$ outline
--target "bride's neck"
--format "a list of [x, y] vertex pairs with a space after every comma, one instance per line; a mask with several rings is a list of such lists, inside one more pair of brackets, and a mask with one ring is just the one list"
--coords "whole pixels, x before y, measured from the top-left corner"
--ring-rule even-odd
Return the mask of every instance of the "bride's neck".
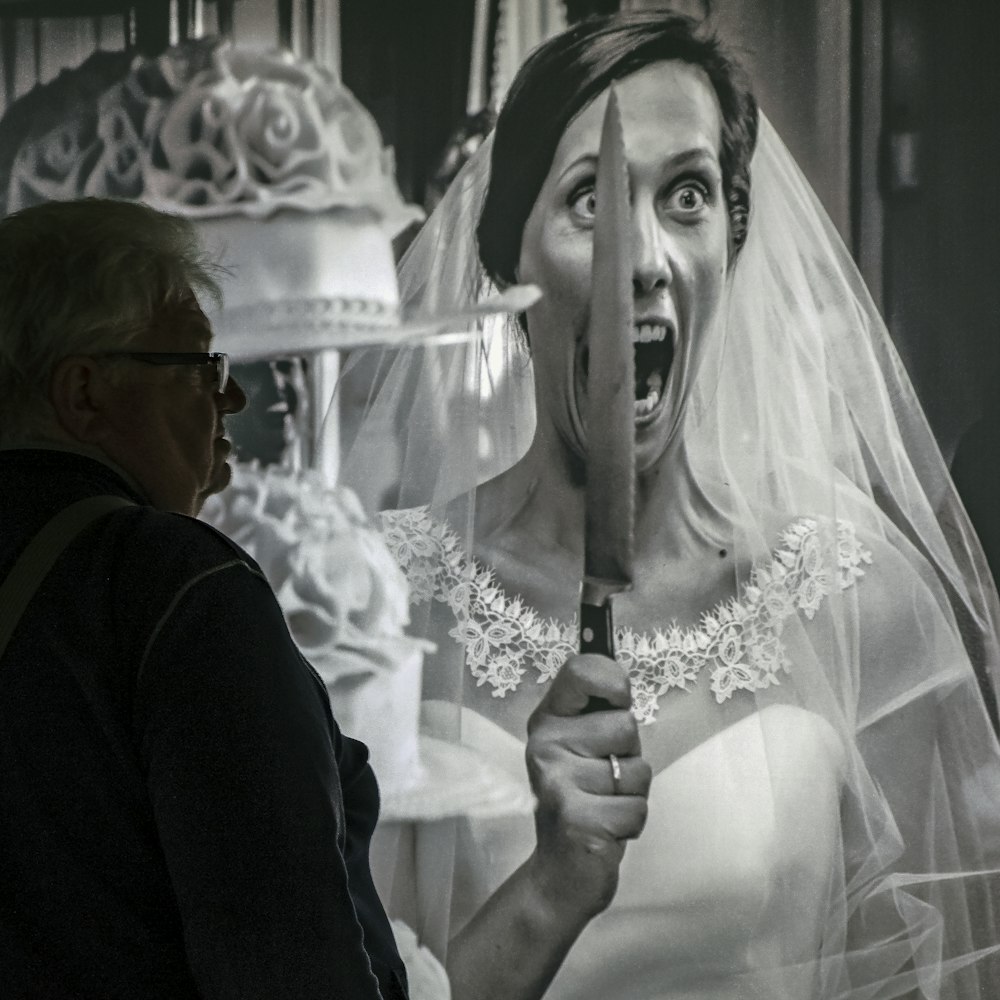
[[[582, 553], [585, 492], [585, 464], [554, 434], [538, 432], [523, 460], [483, 488], [478, 519], [486, 537], [498, 538], [510, 532], [540, 540], [574, 555]], [[637, 476], [635, 514], [636, 553], [681, 558], [701, 552], [707, 544], [713, 545], [715, 532], [721, 533], [727, 518], [706, 492], [695, 473], [681, 434], [673, 439], [653, 467]]]

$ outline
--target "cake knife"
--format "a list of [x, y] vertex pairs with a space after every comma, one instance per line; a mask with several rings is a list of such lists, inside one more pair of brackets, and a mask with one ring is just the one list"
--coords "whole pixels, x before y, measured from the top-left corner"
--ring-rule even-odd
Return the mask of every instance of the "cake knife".
[[[584, 563], [580, 610], [580, 650], [614, 657], [613, 595], [631, 588], [633, 576], [635, 406], [633, 329], [634, 325], [631, 248], [632, 228], [626, 158], [618, 100], [612, 84], [603, 121], [595, 190], [596, 217], [594, 222], [590, 319], [587, 331], [588, 364], [585, 415], [587, 449], [586, 468]], [[609, 707], [592, 698], [587, 711]]]

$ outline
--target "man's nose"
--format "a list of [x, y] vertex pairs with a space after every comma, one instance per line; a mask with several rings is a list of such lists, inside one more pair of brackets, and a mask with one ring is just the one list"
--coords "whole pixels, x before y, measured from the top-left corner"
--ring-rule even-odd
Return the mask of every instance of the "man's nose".
[[650, 204], [636, 204], [633, 210], [634, 243], [635, 261], [633, 271], [633, 288], [636, 295], [641, 296], [665, 289], [672, 283], [672, 272], [666, 236], [654, 207]]
[[246, 394], [236, 378], [230, 375], [224, 392], [221, 396], [220, 410], [224, 413], [237, 413], [243, 410], [247, 404]]

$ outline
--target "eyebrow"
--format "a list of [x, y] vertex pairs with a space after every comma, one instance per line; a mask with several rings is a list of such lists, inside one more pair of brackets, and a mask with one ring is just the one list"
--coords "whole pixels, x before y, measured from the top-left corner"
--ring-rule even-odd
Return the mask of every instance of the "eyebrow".
[[[709, 163], [721, 167], [718, 155], [710, 146], [696, 146], [678, 153], [670, 157], [664, 162], [671, 169], [677, 169], [696, 163]], [[562, 170], [557, 179], [557, 183], [562, 183], [566, 176], [582, 165], [590, 166], [596, 169], [598, 158], [598, 153], [584, 153], [575, 159]]]

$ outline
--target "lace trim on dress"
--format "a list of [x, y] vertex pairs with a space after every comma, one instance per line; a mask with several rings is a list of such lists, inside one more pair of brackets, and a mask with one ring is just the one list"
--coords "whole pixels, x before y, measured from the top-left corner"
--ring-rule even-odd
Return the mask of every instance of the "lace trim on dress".
[[[811, 621], [826, 595], [851, 588], [873, 558], [857, 538], [853, 524], [843, 519], [836, 522], [836, 568], [824, 556], [823, 541], [816, 519], [799, 518], [780, 533], [780, 542], [768, 558], [755, 563], [736, 598], [721, 602], [703, 615], [697, 627], [676, 625], [641, 634], [624, 627], [616, 629], [616, 658], [627, 670], [632, 681], [633, 713], [640, 723], [654, 722], [660, 699], [671, 688], [687, 689], [704, 670], [709, 671], [710, 687], [720, 705], [738, 690], [758, 691], [780, 683], [779, 676], [791, 666], [780, 637], [786, 620], [798, 611]], [[551, 681], [566, 658], [578, 649], [578, 622], [542, 618], [519, 598], [509, 598], [491, 569], [467, 557], [456, 533], [431, 517], [426, 506], [380, 514], [383, 537], [409, 582], [411, 606], [435, 600], [449, 605], [457, 623], [448, 633], [464, 648], [469, 668], [480, 686], [488, 684], [497, 698], [517, 688], [530, 667], [537, 673], [537, 684]]]

